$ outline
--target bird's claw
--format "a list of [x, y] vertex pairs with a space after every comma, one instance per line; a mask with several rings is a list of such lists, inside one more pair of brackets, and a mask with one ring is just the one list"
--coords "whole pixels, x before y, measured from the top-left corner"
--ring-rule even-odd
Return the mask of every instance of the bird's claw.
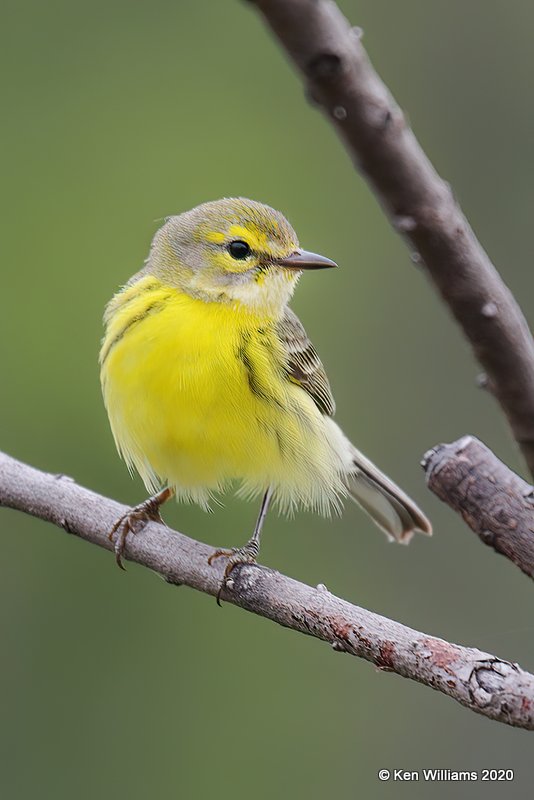
[[211, 566], [216, 559], [223, 557], [228, 559], [223, 576], [216, 598], [218, 606], [221, 606], [221, 596], [223, 591], [228, 585], [228, 580], [232, 571], [237, 565], [244, 564], [256, 564], [259, 549], [256, 540], [250, 540], [247, 544], [240, 548], [222, 549], [215, 550], [208, 558], [208, 564]]
[[114, 543], [115, 560], [119, 568], [125, 571], [125, 569], [122, 558], [126, 548], [126, 543], [128, 535], [138, 533], [148, 522], [153, 521], [163, 524], [165, 524], [159, 512], [159, 505], [150, 501], [154, 498], [149, 499], [130, 509], [117, 519], [108, 535], [108, 540]]

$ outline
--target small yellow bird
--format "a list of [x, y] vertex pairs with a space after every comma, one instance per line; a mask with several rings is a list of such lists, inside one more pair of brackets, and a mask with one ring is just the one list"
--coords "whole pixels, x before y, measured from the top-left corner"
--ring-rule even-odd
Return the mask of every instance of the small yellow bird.
[[274, 500], [283, 512], [302, 506], [326, 514], [348, 496], [362, 506], [389, 538], [407, 544], [415, 531], [430, 535], [431, 524], [415, 503], [353, 446], [333, 420], [335, 404], [324, 368], [300, 321], [287, 305], [303, 271], [337, 266], [331, 260], [301, 249], [295, 232], [282, 214], [267, 206], [241, 197], [205, 203], [183, 214], [170, 217], [156, 233], [145, 265], [112, 299], [105, 310], [105, 333], [100, 355], [102, 391], [116, 445], [131, 470], [136, 469], [153, 495], [118, 520], [112, 531], [119, 566], [129, 532], [148, 519], [160, 519], [159, 508], [172, 494], [208, 509], [210, 498], [240, 480], [239, 494], [247, 497], [264, 496], [252, 538], [242, 547], [215, 551], [210, 559], [228, 557], [224, 581], [237, 563], [255, 563], [259, 550], [260, 534], [269, 505]]

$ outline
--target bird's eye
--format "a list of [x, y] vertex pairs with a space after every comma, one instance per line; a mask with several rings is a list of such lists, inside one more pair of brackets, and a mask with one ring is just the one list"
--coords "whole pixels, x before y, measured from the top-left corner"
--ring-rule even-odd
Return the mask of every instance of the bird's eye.
[[228, 246], [228, 250], [230, 254], [234, 259], [241, 260], [245, 259], [249, 256], [251, 252], [251, 248], [245, 241], [241, 240], [233, 240]]

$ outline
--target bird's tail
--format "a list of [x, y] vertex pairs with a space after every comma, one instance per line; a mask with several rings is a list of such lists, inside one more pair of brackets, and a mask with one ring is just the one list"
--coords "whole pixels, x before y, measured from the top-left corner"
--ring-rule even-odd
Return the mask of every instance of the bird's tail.
[[403, 491], [360, 452], [351, 445], [352, 469], [344, 474], [344, 482], [350, 497], [364, 509], [389, 538], [403, 544], [408, 544], [415, 533], [432, 534], [431, 523], [419, 508]]

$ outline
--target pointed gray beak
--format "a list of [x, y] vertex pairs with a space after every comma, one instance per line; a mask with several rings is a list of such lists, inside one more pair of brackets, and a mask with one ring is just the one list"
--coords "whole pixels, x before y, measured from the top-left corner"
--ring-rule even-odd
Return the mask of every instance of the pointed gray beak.
[[335, 262], [323, 256], [305, 250], [299, 249], [292, 254], [286, 257], [278, 259], [275, 263], [279, 266], [292, 270], [300, 271], [301, 270], [310, 270], [337, 267]]

